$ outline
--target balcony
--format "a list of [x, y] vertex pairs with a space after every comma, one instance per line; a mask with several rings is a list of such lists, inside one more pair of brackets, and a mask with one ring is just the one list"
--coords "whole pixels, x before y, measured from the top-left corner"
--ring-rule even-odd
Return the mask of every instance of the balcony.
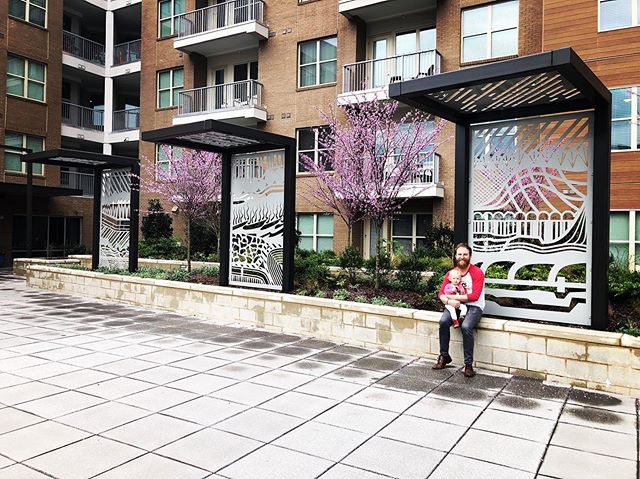
[[412, 197], [426, 198], [431, 197], [444, 198], [444, 189], [443, 185], [439, 180], [439, 169], [440, 155], [433, 153], [420, 158], [420, 169], [413, 175], [412, 179], [401, 188], [398, 196], [403, 198]]
[[131, 109], [119, 110], [113, 112], [113, 124], [112, 131], [128, 131], [135, 130], [139, 129], [140, 125], [140, 108]]
[[197, 53], [207, 57], [252, 48], [257, 48], [259, 41], [268, 39], [268, 29], [263, 22], [264, 1], [260, 0], [233, 0], [186, 13], [178, 17], [177, 22], [178, 36], [174, 41], [174, 48], [190, 53]]
[[63, 37], [62, 48], [63, 52], [68, 54], [74, 57], [79, 58], [87, 62], [102, 66], [105, 66], [105, 50], [104, 46], [96, 42], [67, 31], [63, 31]]
[[82, 196], [87, 196], [92, 197], [94, 194], [94, 175], [90, 173], [84, 173], [75, 171], [61, 170], [60, 173], [60, 186], [75, 189], [82, 190]]
[[116, 45], [114, 47], [113, 66], [118, 66], [140, 61], [141, 57], [141, 39], [132, 41]]
[[436, 4], [436, 0], [339, 0], [338, 7], [338, 12], [349, 18], [357, 17], [367, 23], [395, 17], [399, 15], [406, 15], [423, 10], [435, 8]]
[[78, 128], [99, 131], [104, 131], [104, 111], [62, 101], [62, 124]]
[[441, 56], [437, 49], [379, 59], [369, 60], [343, 65], [343, 93], [339, 95], [338, 100], [341, 104], [355, 103], [359, 101], [369, 101], [374, 99], [383, 100], [388, 99], [388, 84], [423, 77], [440, 74]]
[[247, 80], [240, 82], [211, 86], [180, 92], [178, 114], [173, 120], [173, 125], [190, 123], [207, 119], [224, 120], [245, 125], [254, 124], [260, 121], [266, 121], [266, 111], [262, 105], [262, 84], [254, 80]]

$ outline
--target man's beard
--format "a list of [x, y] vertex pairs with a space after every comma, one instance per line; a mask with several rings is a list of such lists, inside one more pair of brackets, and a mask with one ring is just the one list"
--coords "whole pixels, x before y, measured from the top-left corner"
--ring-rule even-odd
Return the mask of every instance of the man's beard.
[[460, 259], [455, 262], [455, 266], [460, 269], [464, 270], [465, 269], [469, 266], [469, 261], [465, 259]]

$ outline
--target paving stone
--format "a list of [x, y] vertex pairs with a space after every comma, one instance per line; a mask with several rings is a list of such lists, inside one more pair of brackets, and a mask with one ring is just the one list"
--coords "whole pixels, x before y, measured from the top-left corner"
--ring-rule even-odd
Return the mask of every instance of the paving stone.
[[629, 414], [636, 414], [636, 400], [635, 398], [599, 392], [578, 388], [573, 388], [569, 394], [567, 402], [570, 404], [576, 404], [601, 409]]
[[206, 357], [215, 358], [219, 360], [232, 361], [237, 361], [244, 360], [248, 358], [256, 356], [260, 354], [258, 351], [253, 351], [234, 347], [217, 350], [206, 354]]
[[284, 393], [283, 390], [273, 387], [245, 382], [241, 382], [218, 391], [214, 392], [209, 396], [250, 406], [256, 406]]
[[375, 473], [354, 467], [341, 464], [337, 464], [319, 477], [323, 479], [386, 479], [390, 476]]
[[329, 399], [296, 392], [287, 392], [267, 402], [260, 405], [260, 408], [291, 415], [305, 419], [309, 419], [334, 406], [336, 401]]
[[18, 429], [38, 423], [43, 421], [44, 419], [35, 415], [9, 407], [0, 409], [0, 434], [2, 434]]
[[234, 363], [219, 367], [209, 373], [237, 380], [248, 380], [271, 370], [264, 367], [242, 363]]
[[31, 426], [26, 427], [1, 435], [0, 436], [0, 454], [19, 462], [55, 449], [90, 436], [90, 434], [68, 426], [49, 421], [45, 421]]
[[297, 360], [296, 358], [289, 356], [273, 354], [269, 353], [264, 353], [266, 354], [261, 354], [250, 357], [239, 362], [250, 364], [271, 368], [278, 368], [284, 366], [293, 362]]
[[32, 413], [44, 418], [51, 419], [77, 411], [102, 403], [105, 400], [90, 395], [73, 391], [67, 391], [54, 395], [19, 404], [19, 409]]
[[80, 429], [97, 434], [148, 415], [149, 412], [139, 408], [115, 402], [108, 402], [57, 418], [56, 421]]
[[313, 375], [318, 377], [326, 374], [340, 367], [339, 365], [331, 363], [327, 363], [313, 360], [309, 358], [305, 358], [283, 367], [282, 370], [297, 372]]
[[115, 378], [116, 376], [108, 373], [92, 370], [81, 369], [72, 372], [44, 379], [43, 382], [69, 389], [76, 389], [102, 382]]
[[370, 434], [373, 434], [388, 424], [397, 417], [397, 413], [353, 404], [341, 403], [333, 408], [315, 418], [315, 421]]
[[247, 409], [247, 406], [212, 397], [199, 397], [179, 405], [165, 410], [163, 413], [170, 416], [190, 421], [204, 426], [208, 426], [223, 420]]
[[635, 415], [623, 414], [595, 408], [591, 408], [579, 406], [567, 405], [564, 409], [558, 421], [595, 428], [606, 429], [612, 431], [633, 435], [637, 435], [637, 420]]
[[631, 479], [636, 478], [637, 462], [595, 454], [587, 452], [564, 448], [551, 445], [546, 453], [544, 461], [540, 469], [540, 474], [563, 479], [600, 479], [604, 478]]
[[416, 393], [421, 395], [429, 392], [436, 388], [439, 384], [438, 382], [420, 379], [420, 378], [395, 373], [384, 378], [377, 382], [376, 385], [392, 389], [401, 390], [407, 392]]
[[555, 421], [530, 416], [526, 416], [514, 413], [489, 409], [484, 412], [472, 426], [475, 429], [493, 432], [500, 434], [522, 438], [546, 444], [548, 443], [556, 423]]
[[196, 373], [190, 372], [190, 376], [166, 384], [166, 386], [202, 395], [206, 395], [227, 387], [237, 383], [236, 380], [205, 373]]
[[563, 406], [562, 402], [539, 399], [535, 399], [503, 393], [500, 393], [489, 406], [489, 409], [494, 409], [512, 412], [524, 415], [539, 417], [556, 421], [560, 414]]
[[215, 428], [264, 442], [270, 442], [303, 423], [303, 419], [275, 412], [253, 408], [217, 423]]
[[32, 469], [21, 464], [15, 464], [11, 466], [4, 469], [0, 470], [0, 477], [10, 479], [50, 479], [50, 477]]
[[454, 446], [467, 430], [465, 427], [422, 418], [403, 415], [399, 417], [379, 432], [377, 436], [395, 440], [433, 449], [448, 452]]
[[429, 477], [429, 479], [443, 479], [462, 478], [467, 477], [475, 479], [534, 479], [535, 474], [487, 462], [452, 454], [446, 457]]
[[287, 390], [296, 388], [296, 387], [307, 383], [316, 379], [316, 377], [311, 375], [279, 370], [273, 370], [252, 378], [248, 381], [252, 383], [261, 384]]
[[415, 403], [412, 407], [407, 410], [405, 414], [454, 424], [467, 427], [471, 425], [483, 411], [482, 407], [470, 404], [466, 404], [454, 402], [443, 399], [428, 396]]
[[390, 372], [395, 371], [401, 368], [405, 364], [402, 362], [388, 359], [371, 357], [366, 357], [356, 361], [351, 364], [352, 367], [357, 368], [366, 369], [375, 371]]
[[111, 400], [115, 400], [139, 392], [153, 388], [153, 384], [125, 377], [116, 377], [116, 378], [81, 388], [79, 391], [106, 399]]
[[143, 391], [118, 399], [118, 401], [151, 411], [157, 412], [188, 401], [197, 396], [192, 393], [162, 386], [154, 388]]
[[364, 386], [360, 384], [330, 379], [321, 377], [302, 385], [295, 390], [298, 392], [329, 398], [338, 401], [342, 401], [358, 392], [364, 388]]
[[551, 440], [551, 444], [562, 447], [575, 449], [588, 452], [632, 460], [638, 460], [638, 454], [636, 442], [626, 434], [571, 424], [559, 423]]
[[484, 406], [488, 405], [492, 400], [496, 392], [494, 391], [468, 387], [461, 385], [444, 383], [437, 387], [428, 394], [428, 397], [440, 398], [454, 402]]
[[194, 371], [171, 366], [169, 365], [162, 365], [157, 367], [148, 369], [129, 375], [128, 377], [148, 382], [159, 385], [163, 385], [168, 383], [194, 375]]
[[558, 401], [564, 401], [569, 393], [569, 388], [567, 387], [555, 386], [546, 384], [534, 379], [517, 377], [519, 378], [513, 378], [505, 388], [504, 391], [509, 393], [528, 398], [555, 400]]
[[198, 479], [206, 477], [210, 477], [207, 471], [154, 454], [146, 454], [111, 470], [95, 477], [95, 479], [139, 479], [145, 477], [156, 479]]
[[326, 375], [327, 378], [342, 380], [367, 385], [375, 382], [390, 374], [386, 371], [377, 371], [357, 368], [349, 366], [346, 366], [333, 371]]

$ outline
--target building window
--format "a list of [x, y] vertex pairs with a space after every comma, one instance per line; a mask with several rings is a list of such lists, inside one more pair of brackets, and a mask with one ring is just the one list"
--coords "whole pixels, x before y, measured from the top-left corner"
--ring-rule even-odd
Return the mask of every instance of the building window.
[[[166, 145], [156, 144], [156, 169], [166, 172], [170, 172], [171, 162], [172, 158], [180, 158], [182, 154], [183, 148], [179, 147]], [[171, 157], [167, 153], [169, 150]]]
[[[22, 134], [7, 131], [5, 134], [5, 145], [7, 145], [5, 151], [4, 170], [12, 172], [26, 173], [26, 164], [19, 160], [24, 153], [21, 149], [14, 149], [10, 148], [28, 148], [35, 152], [39, 152], [43, 151], [44, 145], [44, 138]], [[33, 163], [33, 175], [43, 175], [43, 164]]]
[[158, 5], [158, 18], [159, 22], [158, 27], [159, 37], [162, 38], [168, 37], [178, 33], [179, 20], [179, 16], [185, 13], [185, 0], [161, 0]]
[[299, 48], [299, 87], [305, 87], [336, 82], [337, 60], [337, 37], [333, 37], [300, 43]]
[[45, 96], [45, 81], [46, 65], [20, 57], [8, 54], [7, 59], [7, 93], [9, 94], [44, 102]]
[[[302, 155], [306, 155], [314, 161], [314, 163], [318, 164], [320, 159], [328, 150], [321, 145], [321, 142], [325, 135], [329, 134], [329, 127], [316, 127], [314, 128], [305, 128], [297, 130], [298, 168], [298, 172], [304, 172], [308, 171], [302, 162]], [[325, 163], [325, 169], [330, 172], [331, 166]]]
[[393, 216], [392, 229], [392, 240], [395, 245], [399, 246], [405, 251], [412, 251], [419, 247], [424, 247], [426, 241], [425, 237], [427, 229], [432, 225], [432, 214], [428, 213], [402, 213]]
[[518, 1], [508, 1], [462, 10], [462, 62], [468, 62], [514, 55], [518, 54]]
[[[78, 217], [32, 216], [32, 252], [34, 256], [43, 257], [54, 257], [65, 256], [78, 248], [82, 243], [82, 218]], [[16, 215], [13, 219], [12, 248], [12, 256], [17, 257], [26, 250], [26, 216]]]
[[599, 0], [599, 31], [603, 31], [616, 29], [640, 25], [640, 0]]
[[299, 249], [304, 250], [310, 250], [319, 252], [327, 250], [333, 250], [333, 214], [297, 214], [297, 228], [301, 233], [300, 238]]
[[183, 68], [174, 69], [158, 72], [157, 88], [158, 108], [163, 108], [175, 106], [179, 105], [179, 93], [183, 90], [184, 82], [184, 72]]
[[10, 16], [18, 18], [42, 27], [45, 27], [46, 17], [46, 0], [9, 0], [8, 13]]
[[640, 149], [640, 136], [638, 133], [639, 126], [637, 121], [639, 113], [639, 99], [640, 87], [632, 87], [613, 89], [611, 90], [612, 98], [612, 117], [611, 146], [612, 150], [619, 150]]
[[634, 268], [640, 270], [640, 211], [610, 211], [610, 245], [609, 250], [615, 261], [624, 265], [628, 264], [631, 270]]

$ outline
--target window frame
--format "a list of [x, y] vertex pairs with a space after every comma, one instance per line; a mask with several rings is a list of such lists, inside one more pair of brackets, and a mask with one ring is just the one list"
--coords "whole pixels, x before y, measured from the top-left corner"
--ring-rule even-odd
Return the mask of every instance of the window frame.
[[[157, 71], [156, 80], [156, 98], [157, 96], [156, 107], [157, 109], [176, 108], [179, 104], [179, 93], [184, 90], [184, 67], [176, 67], [176, 68], [161, 70]], [[160, 92], [170, 91], [170, 104], [165, 106], [160, 106]], [[169, 88], [160, 88], [160, 76], [168, 72], [170, 75], [169, 84]], [[182, 70], [182, 83], [179, 87], [174, 85], [174, 76], [176, 71]], [[174, 96], [175, 90], [179, 90], [178, 93], [178, 103], [174, 104]]]
[[[328, 213], [310, 213], [300, 212], [296, 214], [296, 230], [301, 232], [300, 237], [312, 238], [312, 251], [318, 252], [318, 238], [332, 238], [332, 251], [333, 249], [333, 243], [335, 239], [335, 215]], [[321, 216], [331, 217], [332, 221], [332, 231], [331, 235], [318, 233], [318, 221]], [[300, 216], [312, 216], [313, 220], [313, 229], [311, 234], [303, 234], [299, 228], [299, 222]]]
[[[515, 27], [516, 37], [516, 49], [515, 53], [506, 55], [496, 56], [491, 56], [492, 46], [492, 34], [505, 31], [514, 30], [514, 27], [499, 29], [494, 31], [491, 26], [493, 14], [493, 9], [495, 5], [504, 4], [513, 2], [517, 4], [518, 14], [519, 12], [520, 0], [504, 0], [461, 9], [460, 26], [460, 64], [464, 64], [478, 62], [493, 60], [519, 55], [519, 15], [517, 23]], [[486, 30], [482, 33], [478, 33], [471, 35], [464, 36], [464, 11], [488, 9]], [[464, 42], [465, 38], [469, 38], [483, 34], [487, 36], [485, 53], [486, 57], [470, 60], [464, 60]]]
[[[169, 173], [171, 169], [171, 159], [167, 158], [165, 159], [161, 159], [161, 153], [164, 154], [163, 149], [165, 147], [169, 148], [172, 152], [176, 156], [182, 153], [183, 149], [184, 148], [176, 146], [168, 145], [164, 145], [157, 143], [155, 150], [155, 158], [154, 167], [155, 165], [154, 173], [156, 177], [155, 179], [158, 180], [157, 172], [158, 168], [165, 172]], [[167, 165], [166, 169], [158, 166], [161, 165]]]
[[[323, 86], [334, 85], [337, 83], [338, 69], [337, 59], [338, 55], [338, 48], [337, 35], [330, 36], [309, 40], [298, 43], [297, 54], [297, 87], [301, 89]], [[320, 49], [321, 41], [335, 39], [336, 43], [336, 58], [329, 60], [320, 60]], [[314, 62], [302, 64], [300, 62], [300, 54], [302, 45], [314, 42], [316, 46], [316, 59]], [[330, 82], [320, 83], [320, 65], [323, 63], [328, 63], [334, 61], [336, 66], [335, 71], [335, 79]], [[316, 65], [315, 83], [308, 85], [301, 85], [302, 74], [301, 76], [302, 68], [311, 65]]]
[[614, 213], [627, 213], [628, 225], [628, 238], [621, 240], [611, 240], [611, 233], [609, 236], [609, 245], [624, 245], [628, 247], [628, 255], [629, 253], [628, 263], [630, 271], [640, 271], [640, 233], [636, 231], [636, 224], [640, 216], [640, 210], [610, 210], [609, 221], [611, 226], [611, 215]]
[[636, 86], [631, 86], [611, 88], [609, 90], [612, 94], [613, 98], [613, 90], [630, 90], [630, 117], [613, 118], [613, 104], [612, 107], [612, 116], [611, 121], [612, 125], [611, 132], [611, 136], [613, 141], [613, 122], [629, 122], [630, 138], [630, 148], [614, 149], [612, 144], [610, 148], [612, 152], [621, 152], [636, 151], [640, 150], [639, 144], [640, 142], [640, 135], [638, 131], [640, 128], [639, 120], [640, 120], [640, 98], [640, 85]]
[[[301, 175], [312, 174], [308, 171], [299, 169], [301, 168], [300, 155], [305, 152], [308, 156], [312, 156], [308, 153], [313, 152], [314, 162], [317, 166], [321, 153], [329, 151], [329, 148], [320, 148], [319, 139], [322, 130], [329, 130], [329, 125], [319, 125], [317, 126], [300, 128], [296, 129], [296, 145], [297, 159], [296, 172]], [[311, 150], [300, 150], [300, 132], [310, 130], [314, 132], [314, 148]], [[325, 170], [329, 172], [334, 170]]]
[[[158, 0], [157, 17], [157, 38], [162, 39], [170, 38], [177, 35], [177, 23], [178, 17], [186, 13], [186, 10], [185, 0], [178, 0], [182, 1], [185, 11], [183, 12], [176, 13], [175, 8], [176, 0]], [[161, 16], [161, 5], [164, 3], [170, 3], [171, 7], [170, 8], [171, 12], [170, 16], [163, 18]], [[170, 22], [171, 28], [170, 33], [166, 35], [162, 35], [162, 22], [166, 22], [168, 19]]]
[[[26, 163], [21, 162], [21, 171], [7, 169], [6, 154], [25, 155], [24, 151], [12, 148], [19, 148], [17, 147], [11, 147], [7, 145], [4, 150], [3, 164], [4, 162], [3, 172], [11, 174], [27, 174]], [[41, 140], [41, 151], [44, 151], [45, 147], [45, 138], [35, 135], [31, 135], [19, 132], [6, 130], [4, 143], [6, 144], [7, 135], [21, 135], [21, 148], [28, 148], [27, 143], [28, 138]], [[44, 164], [37, 163], [33, 163], [34, 167], [33, 176], [44, 177], [45, 175], [45, 169]], [[36, 174], [36, 166], [40, 165], [40, 172]]]
[[598, 0], [597, 16], [598, 32], [603, 32], [614, 31], [627, 28], [631, 28], [635, 27], [640, 26], [640, 0], [631, 0], [631, 9], [629, 13], [631, 17], [630, 19], [631, 21], [630, 25], [618, 27], [606, 28], [602, 28], [601, 23], [602, 17], [601, 8], [601, 4], [612, 0]]
[[[48, 0], [44, 0], [44, 7], [33, 3], [33, 0], [9, 0], [7, 7], [8, 7], [7, 13], [9, 17], [21, 20], [41, 28], [47, 28], [48, 21], [47, 8], [48, 4]], [[11, 14], [9, 8], [11, 2], [19, 2], [24, 3], [25, 7], [25, 18], [17, 16]], [[42, 26], [38, 23], [31, 21], [31, 7], [44, 11], [44, 22]]]
[[[40, 103], [46, 103], [47, 97], [47, 65], [44, 63], [26, 58], [21, 56], [10, 53], [7, 54], [7, 60], [6, 81], [7, 83], [10, 77], [22, 79], [22, 95], [8, 92], [8, 84], [6, 87], [7, 89], [6, 94], [15, 98], [22, 98]], [[8, 65], [10, 57], [22, 60], [23, 64], [24, 76], [17, 75], [8, 71]], [[33, 63], [43, 67], [44, 77], [43, 81], [29, 78], [29, 65]], [[43, 99], [33, 98], [28, 96], [29, 81], [35, 83], [42, 85], [43, 91]]]

